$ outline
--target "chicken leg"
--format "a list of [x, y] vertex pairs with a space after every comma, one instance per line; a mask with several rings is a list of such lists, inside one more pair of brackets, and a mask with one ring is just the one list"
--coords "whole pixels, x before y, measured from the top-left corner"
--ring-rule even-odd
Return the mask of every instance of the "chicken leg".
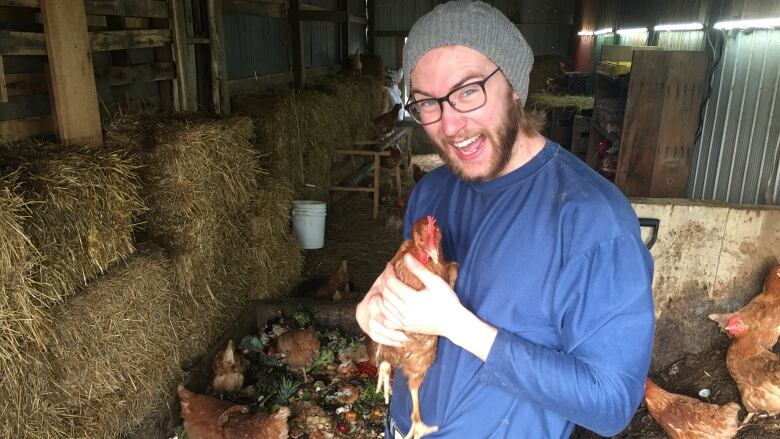
[[410, 384], [410, 392], [412, 400], [412, 407], [411, 420], [412, 424], [410, 430], [407, 434], [404, 439], [419, 439], [428, 434], [438, 431], [438, 426], [430, 426], [423, 423], [420, 413], [419, 400], [419, 384], [413, 388]]
[[377, 377], [378, 378], [376, 391], [378, 392], [382, 390], [384, 394], [385, 404], [389, 404], [389, 398], [391, 391], [390, 381], [391, 367], [390, 363], [386, 361], [382, 361], [379, 366]]

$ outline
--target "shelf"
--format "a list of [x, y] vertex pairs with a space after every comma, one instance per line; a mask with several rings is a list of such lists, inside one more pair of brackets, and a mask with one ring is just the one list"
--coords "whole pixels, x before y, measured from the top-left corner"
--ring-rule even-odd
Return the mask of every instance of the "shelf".
[[601, 135], [609, 140], [613, 144], [620, 143], [620, 135], [613, 133], [608, 133], [596, 120], [592, 120], [592, 125]]

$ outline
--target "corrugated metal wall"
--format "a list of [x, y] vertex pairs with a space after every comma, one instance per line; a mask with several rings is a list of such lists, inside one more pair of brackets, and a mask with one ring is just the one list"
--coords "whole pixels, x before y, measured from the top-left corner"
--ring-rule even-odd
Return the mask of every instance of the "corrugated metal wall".
[[700, 51], [705, 49], [706, 42], [705, 37], [705, 32], [701, 31], [667, 31], [663, 32], [656, 32], [657, 43], [653, 45], [672, 50], [695, 50]]
[[[267, 17], [224, 15], [226, 58], [229, 79], [238, 79], [290, 71], [290, 41], [289, 26], [286, 19]], [[335, 65], [341, 63], [344, 56], [341, 52], [341, 25], [337, 23], [317, 22], [302, 22], [305, 66], [309, 68]], [[353, 23], [350, 26], [350, 54], [356, 51], [365, 52], [365, 25]], [[365, 0], [349, 0], [348, 5], [350, 13], [357, 16], [365, 16]], [[306, 0], [305, 3], [332, 10], [338, 9], [338, 0]]]
[[[419, 17], [431, 10], [432, 6], [432, 0], [376, 0], [376, 31], [387, 31], [408, 32]], [[398, 57], [398, 53], [402, 49], [403, 37], [389, 36], [385, 37], [377, 36], [375, 41], [376, 51], [382, 58], [386, 68], [397, 69], [401, 67]]]
[[687, 192], [691, 198], [746, 204], [780, 204], [780, 81], [780, 30], [756, 30], [749, 33], [733, 33], [725, 39], [722, 58], [714, 75], [712, 94], [706, 107], [701, 139], [695, 147]]

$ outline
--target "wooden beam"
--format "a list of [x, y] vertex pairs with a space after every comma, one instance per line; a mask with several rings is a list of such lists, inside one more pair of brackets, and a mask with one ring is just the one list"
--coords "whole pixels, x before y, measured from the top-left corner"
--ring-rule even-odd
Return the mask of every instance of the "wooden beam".
[[[173, 48], [169, 45], [153, 48], [155, 64], [166, 64], [171, 76], [162, 80], [157, 81], [161, 103], [161, 110], [167, 113], [177, 111], [178, 109], [175, 103], [173, 90], [174, 88], [173, 80], [176, 76], [175, 69], [173, 62]], [[151, 24], [152, 28], [170, 28], [170, 19], [151, 19]]]
[[303, 44], [303, 32], [299, 15], [302, 11], [298, 10], [300, 5], [299, 0], [290, 0], [288, 15], [288, 20], [291, 32], [292, 67], [293, 75], [293, 86], [301, 90], [305, 84], [305, 66]]
[[89, 33], [91, 47], [93, 52], [146, 48], [157, 47], [163, 46], [171, 42], [171, 29], [144, 29], [140, 30], [101, 31]]
[[55, 108], [54, 117], [57, 127], [57, 132], [61, 141], [88, 145], [94, 147], [103, 147], [103, 141], [97, 95], [89, 42], [85, 9], [83, 0], [42, 0], [41, 5], [49, 64], [51, 91]]
[[158, 62], [160, 63], [125, 66], [114, 66], [96, 73], [96, 83], [98, 87], [128, 85], [133, 83], [162, 81], [174, 79], [176, 74], [174, 63], [170, 62]]
[[8, 93], [6, 81], [6, 77], [4, 72], [4, 68], [3, 59], [0, 55], [0, 103], [4, 103], [8, 102]]
[[25, 32], [21, 32], [4, 30], [0, 30], [0, 55], [20, 55], [39, 56], [47, 54], [46, 44], [43, 33]]
[[[340, 51], [341, 55], [340, 60], [343, 64], [349, 62], [350, 50], [349, 44], [350, 42], [350, 28], [349, 23], [342, 23], [340, 26]], [[338, 0], [338, 8], [347, 15], [349, 11], [349, 4], [348, 0]]]
[[224, 42], [223, 16], [222, 7], [222, 0], [207, 0], [208, 12], [209, 31], [211, 63], [212, 95], [214, 112], [218, 114], [229, 115], [230, 111], [229, 89]]
[[368, 24], [368, 20], [364, 17], [352, 15], [348, 15], [348, 22], [351, 23], [356, 23], [366, 25]]
[[8, 96], [15, 96], [37, 94], [48, 93], [48, 87], [45, 73], [23, 73], [21, 74], [6, 74], [5, 77]]
[[376, 48], [375, 44], [376, 34], [376, 0], [367, 0], [367, 13], [368, 17], [367, 28], [367, 52], [370, 53], [376, 54]]
[[223, 0], [223, 11], [227, 14], [243, 15], [260, 16], [264, 16], [278, 18], [287, 18], [287, 8], [285, 3], [279, 3], [265, 2], [250, 0]]
[[0, 0], [0, 6], [22, 7], [29, 8], [40, 8], [40, 0]]
[[194, 112], [197, 108], [197, 97], [194, 46], [187, 44], [186, 18], [183, 0], [170, 0], [170, 7], [171, 23], [173, 39], [173, 48], [174, 60], [176, 64], [176, 80], [174, 85], [175, 95], [175, 100], [178, 104], [179, 110], [185, 112]]
[[0, 121], [0, 139], [10, 142], [21, 140], [26, 138], [54, 133], [54, 127], [52, 119], [49, 115], [44, 117]]
[[167, 1], [153, 0], [85, 0], [85, 7], [87, 14], [96, 15], [122, 16], [133, 17], [160, 18], [169, 18], [169, 13]]

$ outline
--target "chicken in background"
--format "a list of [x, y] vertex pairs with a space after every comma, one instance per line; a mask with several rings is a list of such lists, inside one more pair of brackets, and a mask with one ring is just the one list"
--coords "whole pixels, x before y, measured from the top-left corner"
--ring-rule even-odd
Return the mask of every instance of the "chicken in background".
[[204, 395], [195, 394], [180, 384], [177, 390], [180, 399], [181, 413], [187, 433], [189, 439], [288, 439], [288, 428], [287, 419], [290, 414], [290, 408], [282, 407], [276, 414], [268, 414], [260, 412], [252, 415], [246, 406], [235, 404]]
[[423, 171], [421, 167], [416, 164], [412, 164], [412, 176], [415, 183], [417, 183], [428, 173], [425, 171]]
[[289, 367], [295, 369], [302, 369], [305, 383], [307, 379], [306, 374], [306, 367], [319, 357], [320, 349], [320, 342], [316, 332], [312, 327], [305, 329], [293, 329], [280, 334], [277, 340], [277, 352], [285, 357]]
[[323, 299], [340, 300], [350, 294], [350, 279], [347, 267], [347, 261], [343, 260], [336, 272], [330, 277], [327, 283], [318, 288], [315, 293], [315, 299]]
[[212, 390], [214, 394], [220, 395], [227, 392], [236, 393], [240, 391], [244, 382], [244, 374], [247, 368], [247, 360], [235, 349], [233, 340], [229, 340], [225, 347], [214, 356], [212, 367], [213, 376], [212, 383]]
[[356, 50], [355, 54], [349, 56], [350, 64], [350, 69], [353, 71], [358, 72], [362, 72], [362, 65], [360, 51]]
[[766, 348], [752, 335], [750, 326], [739, 315], [735, 315], [729, 319], [726, 329], [734, 338], [729, 347], [727, 353], [726, 362], [727, 368], [739, 389], [743, 405], [749, 414], [742, 424], [747, 422], [755, 413], [764, 412], [773, 415], [780, 413], [780, 357]]
[[709, 318], [718, 323], [721, 330], [726, 331], [731, 318], [738, 315], [746, 326], [750, 327], [750, 334], [758, 344], [764, 348], [771, 350], [780, 336], [780, 265], [776, 265], [770, 269], [765, 277], [763, 291], [755, 297], [746, 305], [735, 312], [720, 314], [709, 314]]
[[[390, 375], [393, 367], [400, 367], [407, 379], [412, 399], [411, 427], [405, 439], [418, 439], [423, 436], [437, 431], [438, 427], [424, 424], [420, 416], [419, 390], [425, 375], [435, 358], [438, 336], [413, 333], [405, 333], [409, 339], [403, 347], [392, 347], [379, 344], [376, 348], [376, 362], [379, 366], [377, 390], [383, 389], [386, 404], [389, 402], [390, 384]], [[411, 239], [403, 242], [391, 262], [399, 279], [415, 290], [424, 289], [424, 284], [409, 271], [403, 259], [406, 254], [410, 254], [417, 259], [428, 269], [441, 277], [454, 288], [457, 276], [457, 263], [445, 261], [441, 246], [442, 232], [432, 215], [414, 222]]]
[[651, 379], [647, 378], [645, 388], [645, 400], [649, 413], [663, 428], [671, 439], [731, 439], [736, 435], [739, 428], [738, 414], [741, 407], [736, 403], [731, 402], [722, 406], [707, 403], [691, 397], [668, 392], [656, 385]]
[[398, 198], [394, 204], [390, 209], [387, 214], [385, 223], [386, 227], [400, 232], [403, 228], [405, 215], [406, 205], [406, 198]]
[[377, 127], [380, 137], [384, 137], [393, 131], [398, 121], [398, 116], [403, 105], [397, 103], [387, 112], [376, 117], [372, 120], [373, 124]]

